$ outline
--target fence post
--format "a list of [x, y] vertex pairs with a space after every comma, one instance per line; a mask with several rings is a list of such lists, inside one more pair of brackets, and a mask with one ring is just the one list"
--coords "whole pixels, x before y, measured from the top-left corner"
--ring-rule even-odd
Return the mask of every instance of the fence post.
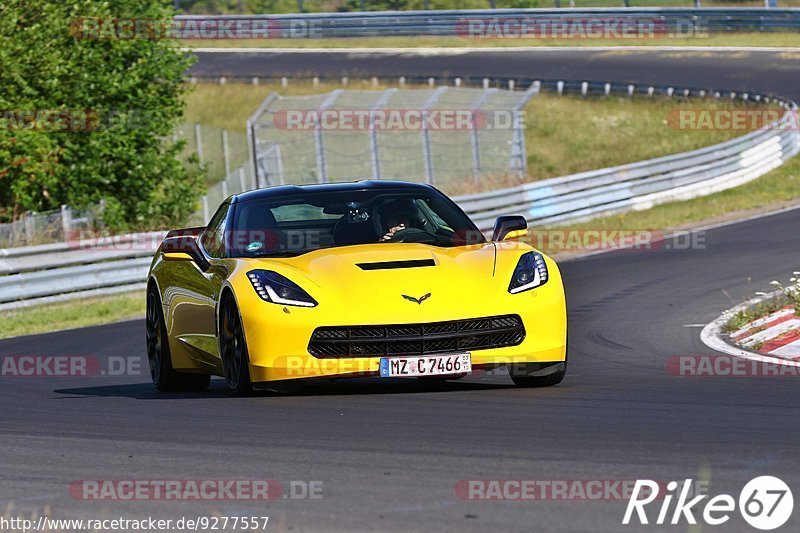
[[72, 213], [70, 208], [66, 205], [61, 205], [62, 229], [65, 241], [69, 240], [70, 236], [72, 221]]
[[241, 192], [244, 192], [248, 190], [247, 188], [246, 179], [244, 168], [243, 166], [240, 166], [238, 170], [239, 178], [240, 182]]
[[525, 133], [524, 120], [522, 120], [521, 111], [530, 99], [538, 94], [540, 90], [540, 85], [534, 83], [529, 88], [520, 98], [513, 109], [513, 125], [511, 155], [509, 165], [511, 172], [516, 171], [519, 177], [524, 177], [527, 173], [527, 161], [525, 141]]
[[200, 164], [203, 164], [204, 160], [203, 154], [202, 141], [201, 128], [200, 124], [196, 123], [195, 126], [196, 151]]
[[315, 129], [315, 147], [317, 167], [317, 180], [321, 183], [327, 182], [327, 167], [325, 159], [324, 142], [321, 127], [318, 120]]
[[[318, 112], [315, 121], [315, 146], [316, 152], [318, 181], [325, 184], [328, 180], [327, 173], [327, 166], [322, 127], [319, 117]], [[340, 88], [330, 93], [319, 107], [319, 112], [321, 112], [329, 108], [334, 102], [338, 96], [343, 92]]]
[[228, 134], [227, 130], [223, 129], [222, 132], [223, 154], [225, 170], [226, 175], [231, 174], [230, 163]]
[[284, 185], [285, 183], [284, 171], [282, 163], [281, 149], [279, 144], [275, 144], [274, 151], [275, 149], [276, 164], [279, 180], [279, 185]]
[[481, 108], [492, 94], [497, 92], [497, 88], [484, 90], [478, 98], [472, 105], [473, 110], [471, 114], [471, 129], [470, 133], [471, 137], [472, 163], [474, 181], [477, 183], [480, 177], [481, 169], [480, 147], [479, 140], [477, 113], [480, 113]]
[[391, 95], [395, 93], [397, 89], [386, 89], [370, 110], [369, 121], [370, 147], [372, 170], [372, 179], [381, 179], [381, 175], [379, 149], [375, 119], [375, 112], [383, 108]]
[[35, 212], [29, 212], [25, 217], [24, 222], [26, 238], [27, 243], [30, 244], [33, 240], [35, 232]]
[[256, 111], [248, 119], [246, 123], [246, 139], [248, 151], [248, 163], [254, 182], [254, 188], [259, 188], [261, 185], [258, 166], [258, 139], [256, 134], [256, 130], [260, 118], [267, 110], [271, 104], [278, 96], [275, 92], [271, 92], [264, 100]]
[[447, 86], [438, 87], [425, 103], [422, 108], [422, 143], [426, 183], [433, 184], [433, 168], [430, 132], [428, 126], [428, 111], [436, 102], [443, 92], [447, 90]]

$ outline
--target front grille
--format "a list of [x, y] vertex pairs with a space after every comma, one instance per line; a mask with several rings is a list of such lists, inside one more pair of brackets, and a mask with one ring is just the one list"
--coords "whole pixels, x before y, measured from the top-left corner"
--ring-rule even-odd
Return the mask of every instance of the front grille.
[[477, 350], [519, 345], [524, 339], [526, 334], [521, 318], [517, 315], [501, 316], [441, 322], [392, 325], [364, 326], [319, 327], [313, 332], [308, 347], [309, 353], [317, 358], [368, 357], [391, 355], [419, 355]]

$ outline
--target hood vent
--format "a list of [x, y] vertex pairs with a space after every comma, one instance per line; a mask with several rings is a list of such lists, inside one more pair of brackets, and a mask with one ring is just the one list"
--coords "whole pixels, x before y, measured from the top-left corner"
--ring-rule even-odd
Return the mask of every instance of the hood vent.
[[363, 270], [375, 270], [398, 269], [426, 267], [436, 266], [434, 259], [422, 259], [420, 260], [405, 260], [369, 263], [360, 263], [356, 265]]

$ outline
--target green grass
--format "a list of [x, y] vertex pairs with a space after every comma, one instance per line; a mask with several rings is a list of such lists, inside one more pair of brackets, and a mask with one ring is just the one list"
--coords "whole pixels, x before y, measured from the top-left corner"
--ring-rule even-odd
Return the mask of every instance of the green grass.
[[577, 47], [600, 46], [688, 46], [741, 47], [800, 47], [800, 33], [769, 32], [759, 33], [753, 32], [698, 35], [693, 37], [659, 38], [576, 39], [560, 38], [541, 38], [535, 39], [513, 38], [485, 38], [479, 39], [455, 36], [405, 37], [371, 37], [328, 39], [299, 38], [295, 39], [248, 39], [226, 40], [190, 40], [180, 41], [179, 46], [195, 48], [375, 48], [386, 48], [489, 47], [559, 47], [564, 46]]
[[526, 142], [529, 178], [540, 179], [607, 167], [695, 149], [727, 140], [744, 133], [735, 131], [678, 131], [666, 123], [670, 113], [679, 108], [728, 109], [737, 105], [727, 101], [706, 101], [702, 103], [678, 99], [609, 97], [595, 98], [560, 97], [555, 95], [545, 94], [531, 100], [526, 109]]
[[0, 338], [50, 332], [60, 330], [85, 327], [144, 317], [146, 304], [144, 290], [125, 294], [92, 298], [38, 306], [11, 311], [0, 311]]

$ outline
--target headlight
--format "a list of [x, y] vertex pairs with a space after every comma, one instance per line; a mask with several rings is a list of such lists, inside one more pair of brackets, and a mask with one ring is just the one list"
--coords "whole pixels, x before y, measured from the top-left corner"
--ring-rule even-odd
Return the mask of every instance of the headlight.
[[535, 288], [540, 286], [547, 282], [548, 278], [548, 271], [542, 255], [536, 252], [528, 252], [521, 256], [512, 276], [508, 291], [514, 294]]
[[256, 291], [263, 300], [273, 303], [287, 305], [307, 307], [313, 307], [318, 304], [312, 297], [295, 283], [283, 276], [273, 271], [263, 270], [252, 270], [247, 275]]

